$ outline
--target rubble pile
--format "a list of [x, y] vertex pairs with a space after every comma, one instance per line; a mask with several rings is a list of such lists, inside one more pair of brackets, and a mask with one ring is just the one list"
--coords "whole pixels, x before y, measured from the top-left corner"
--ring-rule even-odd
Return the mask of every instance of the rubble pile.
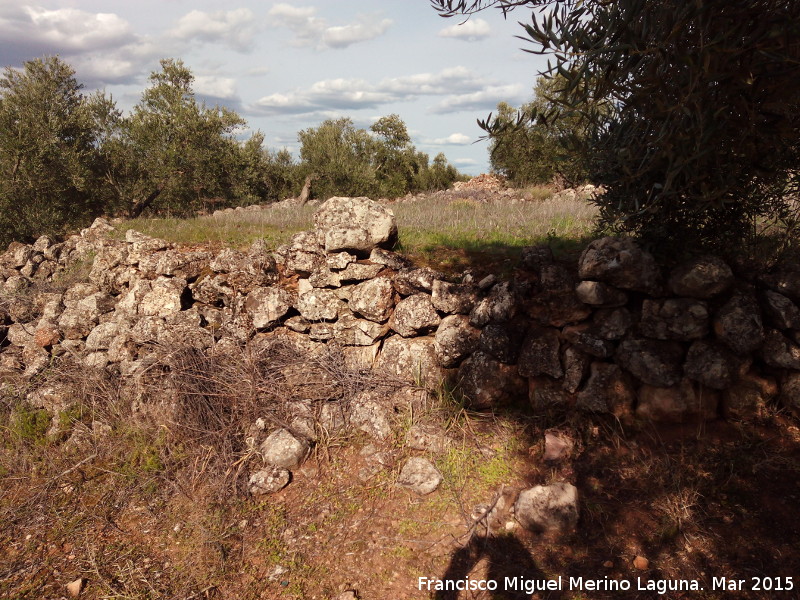
[[494, 174], [481, 174], [463, 182], [460, 181], [453, 184], [454, 191], [476, 191], [495, 192], [503, 190], [506, 186], [504, 178]]

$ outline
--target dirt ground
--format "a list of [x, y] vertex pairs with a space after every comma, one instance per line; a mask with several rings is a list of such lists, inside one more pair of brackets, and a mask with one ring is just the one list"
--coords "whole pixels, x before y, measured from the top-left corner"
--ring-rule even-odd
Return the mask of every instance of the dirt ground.
[[[213, 470], [213, 451], [191, 453], [192, 460], [154, 467], [146, 456], [124, 469], [142, 443], [117, 440], [116, 455], [96, 446], [29, 448], [24, 457], [7, 443], [1, 456], [0, 597], [14, 599], [55, 599], [69, 596], [65, 584], [83, 577], [82, 598], [237, 598], [332, 598], [351, 590], [361, 599], [486, 598], [588, 599], [621, 598], [798, 598], [800, 585], [800, 520], [798, 516], [800, 433], [795, 420], [776, 410], [758, 423], [742, 424], [723, 421], [656, 430], [646, 425], [632, 431], [606, 420], [572, 420], [510, 412], [490, 416], [451, 410], [407, 419], [438, 419], [452, 440], [446, 451], [428, 455], [445, 479], [431, 495], [419, 496], [395, 485], [398, 470], [408, 456], [424, 454], [404, 447], [402, 433], [380, 444], [357, 435], [321, 443], [283, 491], [257, 498], [224, 483], [226, 473]], [[506, 501], [523, 488], [562, 480], [574, 482], [580, 493], [580, 520], [575, 532], [545, 536], [521, 530]], [[543, 463], [544, 431], [556, 432], [573, 442], [571, 454], [556, 466]], [[436, 590], [437, 581], [448, 579], [477, 587], [497, 582], [496, 590]], [[703, 589], [676, 591], [668, 587], [691, 584]]]

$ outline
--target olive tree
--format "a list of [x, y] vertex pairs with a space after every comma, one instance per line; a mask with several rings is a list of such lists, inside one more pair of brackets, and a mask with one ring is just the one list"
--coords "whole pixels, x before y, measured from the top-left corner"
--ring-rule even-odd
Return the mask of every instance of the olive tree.
[[[546, 77], [563, 77], [557, 111], [544, 117], [548, 120], [578, 116], [588, 132], [583, 148], [591, 177], [608, 190], [596, 198], [604, 223], [623, 231], [636, 233], [663, 250], [691, 247], [731, 248], [744, 243], [768, 219], [782, 219], [787, 227], [792, 227], [792, 194], [797, 194], [800, 118], [800, 3], [783, 0], [706, 0], [697, 3], [680, 0], [493, 0], [431, 0], [442, 16], [465, 15], [494, 6], [506, 13], [521, 8], [531, 9], [531, 18], [523, 24], [524, 34], [533, 44], [527, 51], [550, 56]], [[496, 136], [504, 124], [495, 120], [484, 122], [489, 136]]]
[[301, 143], [299, 171], [313, 184], [314, 195], [323, 198], [335, 195], [361, 195], [375, 197], [398, 197], [410, 192], [426, 191], [445, 188], [461, 176], [442, 154], [430, 166], [428, 154], [417, 151], [413, 145], [405, 124], [397, 114], [378, 118], [368, 130], [356, 128], [351, 118], [329, 119], [316, 127], [300, 131], [297, 137]]
[[559, 98], [565, 82], [562, 76], [551, 78], [538, 77], [534, 91], [534, 100], [517, 109], [502, 101], [498, 104], [493, 124], [494, 131], [489, 150], [492, 169], [503, 175], [514, 185], [543, 184], [556, 181], [562, 184], [573, 186], [586, 182], [588, 175], [587, 167], [581, 149], [587, 139], [588, 132], [584, 123], [575, 115], [562, 114], [561, 118], [549, 121], [545, 118], [558, 108]]
[[162, 70], [151, 73], [149, 84], [130, 116], [118, 118], [114, 132], [107, 140], [103, 150], [110, 165], [106, 179], [116, 193], [118, 209], [130, 216], [137, 216], [149, 208], [187, 214], [202, 207], [210, 200], [229, 202], [236, 196], [242, 149], [233, 137], [236, 128], [245, 124], [244, 120], [234, 112], [223, 107], [207, 107], [196, 99], [192, 88], [194, 79], [190, 70], [179, 60], [165, 59], [160, 62]]
[[110, 103], [100, 95], [86, 96], [71, 67], [56, 57], [45, 57], [26, 62], [20, 71], [8, 67], [0, 81], [0, 244], [4, 245], [13, 240], [29, 240], [41, 234], [59, 234], [68, 227], [84, 225], [102, 210], [102, 197], [98, 194], [97, 147], [102, 129], [100, 123], [111, 108]]
[[376, 144], [372, 137], [363, 129], [356, 128], [352, 120], [348, 118], [328, 119], [316, 127], [300, 131], [297, 136], [301, 144], [300, 153], [303, 169], [315, 179], [314, 192], [317, 197], [328, 197], [338, 194], [342, 195], [373, 196], [377, 189], [377, 179], [373, 161]]
[[247, 199], [248, 203], [263, 201], [270, 202], [279, 201], [295, 195], [300, 186], [300, 177], [299, 168], [291, 154], [287, 149], [275, 151], [264, 147], [264, 134], [258, 130], [240, 146], [239, 174], [237, 178], [236, 193], [238, 197]]

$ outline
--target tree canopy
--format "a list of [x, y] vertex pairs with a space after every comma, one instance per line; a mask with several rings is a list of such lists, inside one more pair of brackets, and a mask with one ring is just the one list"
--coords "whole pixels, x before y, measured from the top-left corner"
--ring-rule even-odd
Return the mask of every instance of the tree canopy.
[[129, 117], [118, 119], [115, 133], [108, 141], [107, 152], [111, 166], [108, 179], [116, 192], [119, 205], [129, 215], [136, 216], [149, 207], [154, 206], [180, 213], [188, 213], [202, 207], [204, 199], [229, 198], [234, 194], [239, 146], [232, 136], [235, 129], [246, 123], [239, 115], [223, 107], [209, 108], [197, 102], [192, 88], [193, 78], [190, 70], [179, 60], [166, 59], [161, 61], [161, 70], [150, 74], [150, 84]]
[[[723, 248], [742, 243], [764, 219], [793, 220], [791, 196], [797, 192], [800, 110], [800, 3], [783, 0], [705, 0], [699, 3], [682, 0], [531, 0], [527, 1], [431, 0], [442, 16], [469, 14], [492, 7], [507, 13], [522, 7], [531, 9], [531, 19], [522, 24], [525, 38], [534, 44], [526, 50], [551, 58], [544, 76], [564, 78], [559, 104], [560, 116], [579, 117], [588, 129], [584, 151], [592, 178], [608, 190], [597, 198], [605, 224], [642, 236], [657, 246], [667, 247], [672, 239], [680, 245]], [[485, 123], [490, 137], [503, 129], [501, 121]]]
[[536, 82], [533, 100], [517, 109], [504, 102], [499, 102], [492, 126], [494, 130], [489, 150], [492, 169], [506, 177], [511, 184], [518, 186], [549, 183], [555, 181], [574, 186], [585, 182], [589, 176], [581, 149], [586, 144], [588, 133], [584, 123], [575, 115], [565, 115], [549, 123], [545, 117], [558, 110], [559, 96], [566, 83], [560, 75], [551, 79], [540, 77]]
[[412, 144], [405, 124], [398, 115], [394, 114], [378, 119], [368, 130], [356, 128], [351, 118], [328, 119], [315, 128], [299, 131], [301, 170], [315, 179], [314, 188], [317, 197], [328, 197], [335, 194], [378, 197], [397, 197], [405, 194], [436, 189], [445, 189], [460, 177], [458, 171], [448, 163], [444, 155], [437, 156], [431, 165], [428, 155], [417, 151]]
[[84, 95], [71, 67], [56, 57], [47, 57], [26, 62], [20, 71], [7, 68], [0, 82], [0, 244], [4, 245], [14, 239], [23, 239], [42, 234], [58, 234], [66, 227], [78, 223], [98, 210], [100, 201], [97, 192], [97, 150], [101, 129], [97, 119], [104, 105], [101, 97]]

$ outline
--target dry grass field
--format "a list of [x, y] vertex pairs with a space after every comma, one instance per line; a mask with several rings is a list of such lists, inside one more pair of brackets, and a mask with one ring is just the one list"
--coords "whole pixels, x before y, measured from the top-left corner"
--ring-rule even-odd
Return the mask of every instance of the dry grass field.
[[[398, 251], [418, 262], [453, 271], [476, 265], [492, 266], [498, 263], [512, 264], [522, 247], [549, 241], [557, 253], [576, 250], [592, 233], [596, 208], [584, 200], [561, 197], [546, 197], [541, 189], [521, 192], [520, 196], [533, 199], [513, 201], [505, 200], [485, 202], [476, 194], [433, 196], [413, 202], [387, 202], [396, 215], [399, 232]], [[118, 226], [121, 231], [130, 228], [177, 243], [190, 245], [199, 244], [246, 246], [259, 237], [265, 239], [271, 248], [288, 241], [295, 232], [311, 229], [315, 206], [300, 207], [283, 203], [258, 210], [239, 210], [216, 216], [203, 216], [187, 219], [158, 218], [130, 220]]]

